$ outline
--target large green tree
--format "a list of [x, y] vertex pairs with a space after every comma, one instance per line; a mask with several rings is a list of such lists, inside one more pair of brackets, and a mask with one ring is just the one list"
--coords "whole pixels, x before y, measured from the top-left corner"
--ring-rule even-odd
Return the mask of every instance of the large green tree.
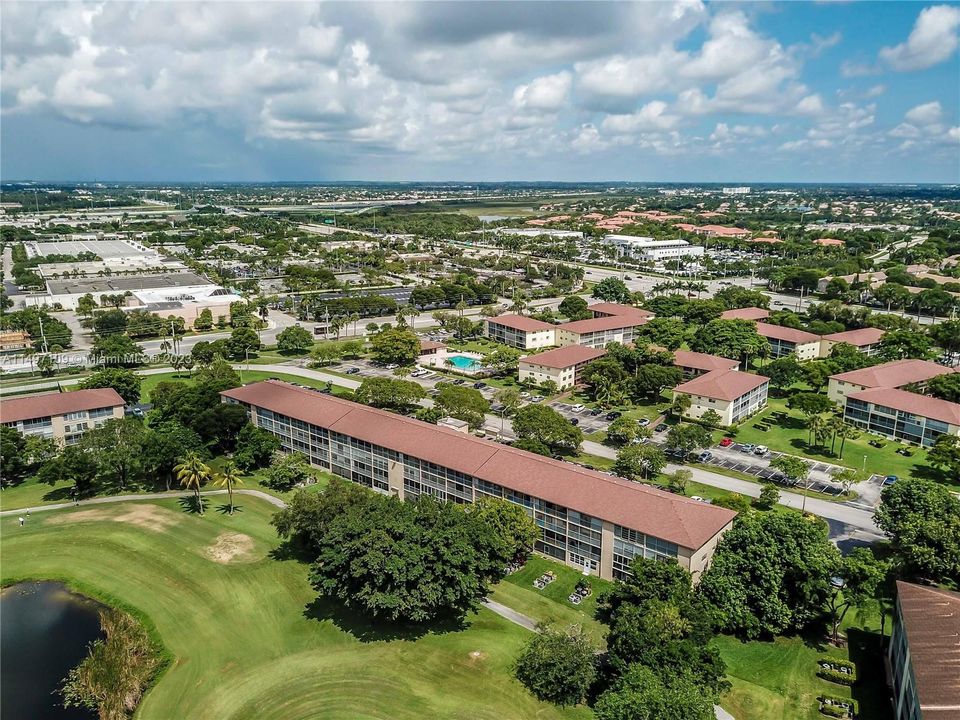
[[13, 485], [23, 480], [28, 466], [25, 455], [26, 442], [24, 436], [15, 428], [5, 425], [0, 425], [0, 480], [4, 486]]
[[944, 486], [925, 479], [901, 479], [881, 492], [881, 503], [875, 512], [875, 520], [878, 527], [890, 536], [895, 555], [899, 562], [903, 573], [907, 576], [939, 582], [945, 581], [960, 582], [960, 500]]
[[513, 430], [519, 438], [537, 441], [554, 450], [576, 451], [579, 447], [583, 438], [581, 430], [567, 421], [560, 413], [549, 407], [537, 404], [530, 404], [518, 410], [513, 420]]
[[355, 392], [355, 399], [359, 402], [375, 407], [387, 409], [399, 412], [408, 412], [420, 400], [426, 396], [426, 392], [420, 384], [412, 381], [381, 377], [365, 378]]
[[597, 675], [596, 649], [581, 626], [571, 626], [561, 630], [541, 626], [537, 632], [527, 643], [515, 661], [514, 672], [519, 681], [539, 699], [561, 705], [575, 705], [583, 702]]
[[468, 422], [473, 430], [479, 427], [483, 424], [485, 414], [490, 411], [490, 403], [479, 390], [469, 387], [442, 382], [435, 385], [437, 392], [434, 398], [435, 406], [448, 416]]
[[744, 360], [758, 356], [767, 344], [766, 340], [757, 333], [755, 324], [749, 321], [738, 319], [728, 320], [718, 319], [709, 322], [704, 326], [691, 338], [690, 345], [692, 350], [717, 355], [731, 359]]
[[606, 691], [600, 695], [594, 707], [594, 714], [598, 720], [714, 720], [714, 703], [709, 694], [705, 694], [700, 686], [686, 675], [681, 675], [665, 678], [644, 665], [635, 664]]
[[82, 381], [80, 385], [81, 389], [106, 388], [113, 388], [122, 398], [126, 404], [139, 404], [141, 392], [141, 377], [132, 371], [121, 368], [108, 367], [97, 372]]
[[608, 277], [594, 285], [592, 292], [592, 297], [606, 301], [620, 303], [629, 303], [631, 299], [631, 294], [625, 283], [620, 279], [612, 277]]
[[309, 330], [298, 325], [285, 328], [277, 334], [277, 349], [282, 352], [291, 353], [303, 353], [311, 347], [313, 343], [313, 337]]
[[700, 580], [699, 591], [716, 607], [718, 623], [722, 629], [750, 638], [754, 638], [801, 630], [823, 616], [827, 609], [831, 592], [831, 578], [838, 568], [840, 559], [838, 549], [829, 541], [826, 527], [820, 520], [793, 513], [747, 513], [739, 516], [734, 525], [721, 539], [711, 565]]
[[410, 329], [404, 327], [383, 329], [371, 338], [371, 350], [373, 359], [380, 364], [394, 364], [403, 366], [414, 364], [419, 356], [420, 348], [420, 342], [416, 334]]
[[636, 481], [654, 479], [666, 465], [666, 457], [663, 451], [657, 445], [649, 445], [629, 445], [620, 449], [617, 453], [616, 459], [611, 469], [613, 473], [626, 479]]

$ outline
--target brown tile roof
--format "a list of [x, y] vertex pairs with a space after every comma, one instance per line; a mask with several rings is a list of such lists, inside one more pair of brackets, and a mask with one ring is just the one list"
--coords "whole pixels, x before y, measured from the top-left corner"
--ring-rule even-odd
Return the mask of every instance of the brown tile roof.
[[559, 329], [581, 334], [592, 332], [640, 326], [648, 322], [651, 317], [642, 315], [609, 315], [564, 323], [558, 326]]
[[908, 359], [889, 362], [870, 367], [838, 374], [830, 376], [833, 379], [869, 388], [876, 387], [897, 388], [913, 383], [924, 382], [936, 376], [957, 372], [955, 369], [942, 366], [932, 362], [914, 359]]
[[448, 347], [443, 343], [430, 340], [424, 340], [420, 339], [420, 353], [430, 350], [434, 350]]
[[721, 370], [731, 370], [739, 367], [739, 361], [703, 353], [681, 350], [673, 351], [674, 359], [674, 365], [683, 368], [689, 368], [706, 371]]
[[490, 323], [497, 324], [517, 330], [527, 332], [543, 330], [554, 329], [556, 326], [546, 322], [520, 315], [512, 314], [508, 314], [486, 319]]
[[732, 401], [769, 381], [766, 377], [734, 370], [713, 370], [675, 387], [673, 391], [682, 393], [723, 400]]
[[5, 423], [62, 415], [66, 413], [121, 406], [125, 404], [121, 397], [113, 388], [105, 388], [33, 395], [5, 399], [0, 402], [0, 422]]
[[820, 336], [812, 333], [796, 329], [763, 322], [758, 322], [756, 326], [757, 332], [762, 336], [769, 339], [775, 339], [798, 344], [802, 344], [816, 342], [820, 341]]
[[720, 315], [720, 319], [733, 319], [756, 320], [761, 320], [769, 317], [770, 311], [766, 309], [757, 307], [747, 307], [743, 308], [738, 308], [725, 311]]
[[606, 350], [601, 348], [594, 348], [578, 345], [567, 346], [523, 357], [519, 361], [523, 363], [555, 368], [566, 368], [596, 359], [606, 354]]
[[645, 317], [650, 318], [654, 317], [654, 313], [648, 310], [618, 303], [603, 302], [589, 305], [588, 309], [596, 315], [599, 314], [610, 316], [622, 316]]
[[223, 392], [224, 396], [267, 409], [421, 459], [651, 535], [687, 548], [698, 549], [732, 521], [735, 512], [694, 501], [655, 489], [499, 444], [278, 381], [266, 381]]
[[835, 333], [823, 336], [827, 341], [847, 343], [859, 347], [875, 344], [883, 337], [885, 331], [878, 328], [869, 327], [858, 329]]
[[923, 717], [927, 720], [944, 720], [960, 718], [960, 593], [897, 581], [897, 591], [903, 626], [907, 638], [918, 697]]
[[879, 387], [851, 393], [846, 397], [854, 399], [881, 405], [902, 411], [948, 423], [960, 427], [960, 404], [899, 389]]

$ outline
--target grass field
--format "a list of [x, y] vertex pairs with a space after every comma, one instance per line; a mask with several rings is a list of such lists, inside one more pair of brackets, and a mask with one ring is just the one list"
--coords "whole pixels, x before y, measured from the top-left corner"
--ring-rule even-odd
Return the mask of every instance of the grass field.
[[128, 503], [34, 515], [23, 529], [16, 526], [16, 518], [3, 518], [2, 579], [5, 584], [25, 578], [62, 580], [89, 596], [131, 609], [149, 622], [174, 659], [167, 671], [146, 696], [137, 715], [140, 720], [254, 718], [258, 720], [305, 718], [589, 718], [587, 709], [561, 709], [535, 701], [510, 675], [509, 665], [530, 633], [485, 610], [468, 618], [466, 628], [422, 634], [393, 632], [364, 622], [330, 604], [318, 602], [307, 581], [307, 567], [293, 559], [273, 559], [278, 540], [268, 522], [273, 508], [253, 498], [242, 498], [236, 516], [224, 515], [217, 497], [202, 518], [185, 511], [177, 501]]
[[[240, 372], [244, 384], [256, 382], [274, 378], [311, 387], [318, 388], [326, 387], [326, 382], [310, 378], [287, 374], [253, 369], [249, 370], [245, 368]], [[141, 386], [141, 402], [149, 402], [149, 392], [161, 382], [177, 381], [191, 382], [190, 374], [185, 371], [177, 372], [172, 372], [143, 376]], [[338, 395], [349, 394], [347, 390], [335, 385], [332, 389], [333, 393]]]

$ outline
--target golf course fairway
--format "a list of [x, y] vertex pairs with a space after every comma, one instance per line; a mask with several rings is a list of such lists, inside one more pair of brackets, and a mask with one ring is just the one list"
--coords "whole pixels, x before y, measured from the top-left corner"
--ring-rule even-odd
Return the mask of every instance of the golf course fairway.
[[277, 559], [278, 538], [268, 521], [276, 508], [254, 497], [239, 497], [236, 515], [225, 514], [225, 497], [211, 497], [204, 517], [188, 511], [179, 499], [117, 503], [33, 514], [21, 528], [16, 516], [0, 520], [3, 539], [0, 576], [4, 585], [24, 579], [61, 580], [80, 592], [110, 604], [130, 609], [150, 624], [172, 659], [169, 666], [143, 699], [136, 716], [143, 720], [192, 720], [341, 718], [345, 720], [451, 718], [502, 720], [516, 718], [588, 718], [589, 709], [561, 709], [535, 700], [511, 675], [510, 666], [529, 632], [484, 609], [468, 618], [463, 628], [386, 637], [383, 631], [333, 603], [319, 602], [307, 579], [308, 566], [295, 559]]

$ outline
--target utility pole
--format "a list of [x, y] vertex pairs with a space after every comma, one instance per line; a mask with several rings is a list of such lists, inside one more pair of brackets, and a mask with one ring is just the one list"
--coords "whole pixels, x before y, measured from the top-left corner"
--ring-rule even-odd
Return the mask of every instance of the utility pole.
[[43, 317], [42, 313], [38, 313], [39, 322], [39, 326], [41, 334], [42, 344], [44, 352], [47, 353], [48, 351], [48, 347], [43, 326]]

